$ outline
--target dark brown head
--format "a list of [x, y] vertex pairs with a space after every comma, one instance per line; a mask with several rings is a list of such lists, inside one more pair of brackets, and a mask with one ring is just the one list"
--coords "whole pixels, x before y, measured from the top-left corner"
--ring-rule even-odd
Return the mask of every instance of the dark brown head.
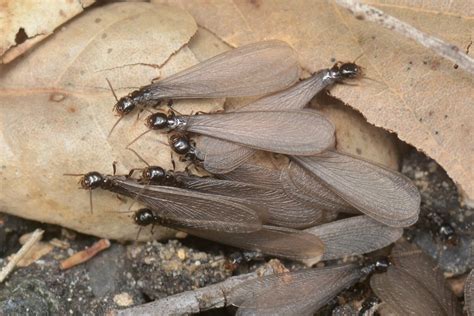
[[134, 213], [133, 218], [134, 221], [137, 225], [142, 226], [147, 226], [155, 223], [155, 216], [151, 210], [146, 208], [142, 208], [144, 209], [140, 209]]
[[120, 116], [123, 116], [128, 114], [133, 111], [136, 107], [136, 103], [133, 99], [133, 98], [129, 96], [125, 96], [125, 97], [120, 98], [117, 102], [114, 107], [114, 111]]
[[84, 189], [88, 190], [92, 190], [100, 187], [104, 184], [106, 180], [104, 176], [98, 172], [93, 171], [86, 174], [81, 178], [80, 183], [81, 187]]
[[154, 130], [164, 129], [169, 127], [169, 122], [168, 117], [165, 113], [158, 112], [151, 115], [146, 118], [146, 123], [145, 123], [148, 128]]
[[356, 64], [352, 62], [350, 63], [346, 63], [338, 62], [330, 69], [331, 73], [331, 76], [335, 79], [339, 81], [341, 81], [360, 78], [363, 75], [362, 68]]
[[392, 263], [388, 257], [380, 257], [373, 261], [369, 264], [362, 268], [362, 271], [367, 274], [378, 273], [386, 272], [389, 267], [390, 267]]
[[164, 182], [165, 182], [167, 174], [165, 170], [161, 167], [157, 166], [151, 166], [144, 168], [142, 174], [142, 180], [154, 184], [160, 184]]
[[191, 150], [192, 146], [188, 137], [184, 135], [176, 134], [171, 136], [170, 135], [169, 142], [172, 150], [178, 154], [182, 155], [186, 154]]

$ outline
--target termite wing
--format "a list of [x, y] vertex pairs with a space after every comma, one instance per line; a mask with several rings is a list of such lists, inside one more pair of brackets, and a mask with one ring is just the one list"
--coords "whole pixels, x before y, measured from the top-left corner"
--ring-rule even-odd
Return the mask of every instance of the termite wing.
[[[309, 228], [304, 231], [317, 236], [321, 239], [325, 247], [323, 256], [321, 260], [328, 260], [341, 259], [348, 256], [359, 255], [365, 254], [385, 247], [397, 241], [403, 235], [403, 228], [389, 227], [376, 221], [365, 215], [361, 215], [339, 220], [325, 224]], [[315, 263], [313, 260], [304, 260], [304, 263], [309, 266]]]
[[82, 188], [90, 190], [99, 188], [133, 198], [142, 203], [168, 221], [186, 227], [205, 229], [212, 229], [217, 231], [236, 232], [246, 233], [259, 230], [262, 226], [259, 215], [260, 209], [255, 205], [256, 209], [251, 208], [245, 201], [229, 197], [192, 191], [175, 187], [139, 184], [135, 180], [122, 176], [112, 176], [102, 175], [97, 172], [89, 172], [82, 177], [81, 184]]
[[174, 130], [178, 132], [187, 132], [215, 137], [219, 139], [236, 143], [240, 145], [260, 150], [286, 154], [306, 156], [320, 153], [335, 145], [335, 126], [323, 116], [314, 110], [307, 109], [296, 111], [265, 111], [231, 112], [195, 115], [177, 115], [173, 113], [168, 116], [160, 112], [155, 113], [146, 118], [146, 124], [149, 130], [134, 139], [129, 146], [144, 134], [152, 130]]
[[[325, 212], [326, 216], [333, 214], [333, 219], [339, 212], [350, 213], [359, 213], [359, 212], [326, 187], [315, 180], [303, 170], [297, 169], [299, 166], [292, 168], [299, 172], [291, 176], [288, 173], [290, 169], [286, 168], [281, 169], [281, 170], [249, 163], [245, 163], [229, 173], [216, 175], [220, 178], [235, 181], [252, 183], [261, 186], [265, 186], [273, 188], [278, 187], [283, 190], [289, 200], [295, 200], [311, 209], [317, 210]], [[302, 184], [295, 185], [296, 182], [302, 182]], [[310, 177], [307, 181], [305, 177]]]
[[471, 270], [465, 282], [464, 289], [464, 293], [465, 305], [467, 312], [469, 316], [473, 316], [474, 314], [474, 270]]
[[304, 228], [327, 222], [334, 218], [337, 213], [332, 210], [315, 208], [290, 197], [279, 187], [278, 182], [261, 185], [247, 182], [243, 182], [232, 180], [225, 180], [206, 177], [197, 177], [181, 173], [177, 173], [175, 177], [178, 182], [185, 188], [196, 191], [234, 197], [244, 199], [248, 202], [254, 203], [265, 208], [266, 216], [262, 217], [262, 221], [266, 224], [290, 228]]
[[164, 226], [180, 230], [192, 235], [224, 244], [269, 255], [295, 260], [305, 260], [319, 261], [323, 253], [324, 245], [318, 237], [312, 234], [302, 231], [279, 227], [263, 225], [258, 231], [239, 233], [241, 232], [223, 231], [218, 231], [210, 227], [206, 229], [190, 228], [190, 225], [184, 225], [180, 222], [175, 220], [170, 220], [149, 209], [144, 208], [135, 212], [133, 218], [136, 224], [141, 226], [145, 226], [158, 224]]
[[384, 308], [396, 315], [462, 315], [460, 304], [453, 292], [449, 289], [442, 272], [438, 267], [434, 261], [415, 246], [406, 242], [401, 242], [396, 244], [392, 252], [391, 259], [393, 264], [388, 269], [386, 273], [374, 275], [370, 281], [371, 288], [375, 293], [384, 303]]
[[299, 79], [300, 70], [296, 54], [292, 48], [284, 42], [276, 40], [269, 40], [246, 45], [217, 55], [194, 66], [163, 79], [142, 87], [117, 101], [114, 110], [121, 116], [130, 113], [135, 107], [152, 104], [157, 104], [160, 100], [169, 99], [212, 98], [255, 96], [268, 94], [289, 87]]
[[[263, 97], [254, 102], [233, 111], [263, 111], [286, 110], [299, 110], [305, 107], [318, 92], [338, 81], [360, 77], [361, 73], [360, 67], [352, 63], [337, 64], [330, 69], [325, 69], [317, 72], [310, 77], [285, 90]], [[255, 153], [255, 149], [240, 146], [236, 143], [228, 142], [209, 136], [201, 136], [197, 138], [199, 150], [203, 157], [203, 167], [208, 171], [215, 174], [226, 173], [231, 171], [247, 160]], [[281, 137], [285, 137], [284, 133]]]
[[346, 154], [331, 150], [312, 157], [292, 156], [291, 159], [311, 174], [315, 176], [329, 189], [358, 210], [380, 222], [392, 227], [408, 227], [417, 221], [420, 208], [421, 197], [415, 185], [403, 175], [380, 165]]
[[313, 313], [325, 305], [341, 291], [353, 285], [361, 279], [366, 273], [357, 264], [346, 264], [342, 265], [321, 268], [309, 269], [266, 276], [246, 281], [236, 286], [229, 295], [228, 300], [229, 303], [239, 307], [236, 315], [313, 315]]

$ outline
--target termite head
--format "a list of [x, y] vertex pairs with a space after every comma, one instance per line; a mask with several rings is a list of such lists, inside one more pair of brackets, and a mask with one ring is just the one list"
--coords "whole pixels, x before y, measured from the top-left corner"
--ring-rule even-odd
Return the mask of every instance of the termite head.
[[155, 130], [164, 129], [170, 126], [169, 125], [169, 124], [167, 115], [163, 113], [158, 112], [151, 115], [146, 118], [146, 126], [150, 129]]
[[98, 172], [93, 171], [86, 174], [81, 178], [80, 183], [80, 184], [83, 189], [90, 190], [98, 188], [102, 186], [106, 181], [105, 177], [101, 174]]
[[136, 224], [140, 226], [147, 226], [152, 224], [155, 223], [155, 217], [153, 213], [150, 209], [144, 208], [142, 208], [135, 212], [133, 216], [133, 219]]
[[114, 107], [114, 111], [120, 116], [123, 116], [128, 114], [134, 110], [136, 106], [136, 103], [133, 98], [129, 95], [121, 98], [118, 100]]
[[337, 80], [354, 79], [358, 78], [362, 76], [362, 68], [356, 64], [352, 62], [348, 63], [344, 63], [338, 62], [330, 69], [331, 75], [333, 78]]
[[368, 274], [375, 273], [379, 273], [386, 272], [387, 270], [391, 265], [392, 264], [388, 257], [383, 257], [379, 258], [378, 258], [374, 261], [362, 269], [362, 271]]
[[345, 63], [340, 66], [339, 70], [342, 78], [347, 79], [354, 79], [360, 77], [362, 74], [362, 69], [357, 64], [353, 63]]
[[170, 147], [171, 145], [172, 150], [178, 154], [183, 155], [189, 153], [192, 147], [189, 138], [183, 135], [175, 134], [176, 135], [172, 135], [169, 139]]
[[167, 176], [166, 171], [162, 168], [158, 166], [150, 166], [148, 167], [143, 169], [142, 175], [142, 179], [148, 182], [153, 183], [161, 183], [165, 181]]

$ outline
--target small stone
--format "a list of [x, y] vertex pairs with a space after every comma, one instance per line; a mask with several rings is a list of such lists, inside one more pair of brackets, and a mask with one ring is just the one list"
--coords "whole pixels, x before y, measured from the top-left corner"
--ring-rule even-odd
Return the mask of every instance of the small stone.
[[186, 259], [186, 254], [185, 250], [181, 248], [181, 249], [178, 250], [177, 253], [178, 258], [183, 261], [184, 260]]
[[415, 179], [419, 179], [423, 177], [425, 173], [424, 171], [415, 171], [414, 175]]
[[145, 264], [150, 265], [156, 261], [157, 260], [153, 257], [147, 256], [149, 257], [145, 257], [143, 260]]
[[113, 297], [113, 301], [119, 306], [124, 307], [133, 305], [134, 303], [132, 296], [128, 293], [125, 292], [118, 294]]

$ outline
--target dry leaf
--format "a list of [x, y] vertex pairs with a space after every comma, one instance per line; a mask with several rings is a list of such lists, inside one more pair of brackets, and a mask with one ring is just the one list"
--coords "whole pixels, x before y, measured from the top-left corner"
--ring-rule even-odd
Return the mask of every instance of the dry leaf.
[[[179, 9], [140, 3], [120, 3], [91, 10], [75, 20], [63, 30], [51, 36], [28, 55], [0, 68], [0, 167], [0, 211], [28, 218], [61, 225], [82, 232], [106, 238], [121, 239], [135, 239], [138, 227], [131, 222], [130, 213], [122, 214], [116, 212], [128, 212], [128, 206], [109, 192], [99, 190], [93, 191], [94, 213], [89, 212], [89, 192], [78, 189], [77, 178], [63, 176], [64, 173], [83, 173], [94, 170], [105, 173], [112, 173], [112, 161], [118, 161], [118, 173], [124, 173], [134, 167], [143, 167], [142, 163], [125, 147], [133, 138], [146, 129], [141, 120], [137, 122], [135, 115], [123, 120], [109, 140], [106, 136], [116, 119], [112, 111], [114, 100], [105, 79], [109, 78], [120, 96], [129, 92], [131, 88], [149, 83], [153, 78], [170, 74], [189, 67], [197, 62], [192, 52], [185, 46], [197, 30], [196, 24], [190, 15]], [[160, 164], [167, 168], [171, 168], [169, 148], [158, 143], [158, 139], [165, 140], [165, 136], [150, 133], [133, 147], [151, 163]], [[207, 102], [206, 105], [197, 102], [200, 110], [214, 110], [222, 106], [217, 102]], [[155, 229], [155, 237], [170, 236], [171, 231], [166, 229]], [[193, 110], [190, 103], [178, 102], [177, 107], [184, 112]], [[141, 237], [149, 238], [149, 230], [143, 230]]]
[[[89, 213], [89, 192], [78, 189], [77, 179], [63, 176], [64, 173], [83, 173], [94, 170], [104, 173], [112, 173], [112, 161], [117, 161], [119, 174], [144, 164], [124, 147], [147, 128], [133, 116], [122, 121], [108, 140], [107, 135], [116, 118], [112, 114], [113, 97], [104, 78], [109, 78], [119, 96], [128, 93], [132, 88], [149, 83], [153, 78], [167, 76], [231, 48], [207, 30], [201, 29], [196, 33], [197, 27], [192, 17], [179, 9], [171, 7], [124, 3], [93, 9], [78, 18], [61, 31], [46, 40], [28, 55], [0, 68], [0, 162], [0, 193], [0, 210], [19, 216], [56, 224], [82, 232], [110, 239], [135, 239], [138, 228], [129, 217], [130, 213], [122, 214], [116, 212], [127, 212], [129, 203], [124, 203], [109, 192], [99, 190], [93, 191], [94, 213]], [[371, 127], [352, 111], [329, 104], [326, 112], [336, 123], [340, 146], [346, 150], [394, 167], [398, 158], [395, 144], [381, 130]], [[171, 168], [169, 148], [157, 142], [167, 140], [164, 135], [149, 132], [133, 146], [148, 163]], [[211, 111], [223, 108], [223, 100], [176, 101], [175, 106], [180, 112]], [[162, 228], [155, 230], [155, 239], [170, 236], [172, 232]], [[150, 238], [150, 230], [144, 229], [140, 236], [142, 240]], [[347, 133], [347, 126], [354, 126], [360, 133]]]
[[[398, 134], [399, 138], [420, 149], [441, 164], [470, 199], [474, 199], [474, 136], [474, 106], [474, 81], [470, 75], [418, 44], [402, 36], [368, 22], [358, 20], [331, 1], [298, 0], [294, 1], [277, 0], [273, 1], [214, 0], [190, 1], [170, 1], [180, 5], [191, 13], [199, 25], [205, 28], [232, 46], [265, 39], [282, 39], [291, 44], [299, 54], [302, 66], [311, 72], [331, 66], [334, 60], [352, 61], [362, 54], [357, 63], [365, 67], [367, 76], [377, 81], [364, 80], [356, 87], [337, 86], [332, 90], [333, 94], [362, 113], [370, 123]], [[371, 4], [427, 33], [434, 35], [463, 49], [472, 41], [474, 26], [472, 1], [465, 0], [447, 4], [443, 1], [434, 1], [425, 3], [400, 1], [370, 1]]]
[[0, 40], [0, 55], [1, 63], [8, 63], [10, 62], [53, 33], [56, 28], [80, 13], [87, 7], [93, 4], [96, 0], [72, 0], [68, 1], [64, 0], [51, 2], [47, 1], [24, 0], [20, 1], [0, 0], [0, 33], [2, 37]]

